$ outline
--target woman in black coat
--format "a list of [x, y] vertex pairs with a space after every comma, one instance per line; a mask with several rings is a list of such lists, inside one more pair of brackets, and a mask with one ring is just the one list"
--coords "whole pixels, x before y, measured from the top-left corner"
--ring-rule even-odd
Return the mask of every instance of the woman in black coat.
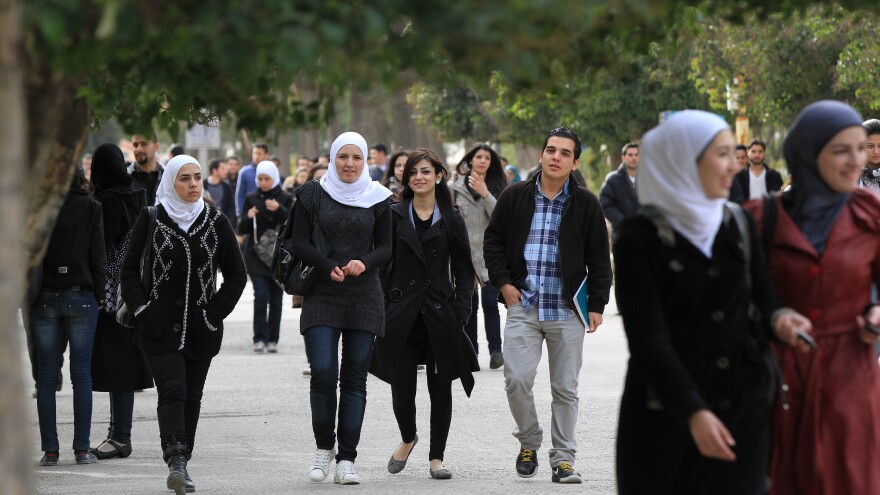
[[451, 196], [445, 182], [446, 170], [436, 154], [426, 149], [419, 149], [409, 155], [403, 174], [402, 202], [392, 206], [393, 255], [383, 283], [386, 296], [386, 328], [384, 337], [376, 339], [370, 372], [392, 385], [393, 407], [403, 441], [387, 463], [389, 472], [396, 473], [402, 470], [417, 441], [415, 396], [418, 364], [425, 364], [431, 404], [431, 443], [429, 455], [431, 477], [448, 480], [453, 474], [442, 465], [452, 414], [451, 381], [460, 379], [469, 397], [474, 385], [473, 371], [479, 371], [476, 354], [463, 328], [468, 319], [475, 278], [464, 219], [458, 209], [451, 204]]
[[796, 329], [810, 330], [809, 320], [779, 305], [772, 288], [752, 220], [736, 206], [724, 207], [735, 169], [733, 134], [723, 120], [709, 112], [682, 111], [644, 136], [642, 143], [645, 165], [640, 168], [638, 193], [643, 212], [623, 222], [614, 250], [617, 269], [616, 292], [631, 355], [620, 409], [617, 442], [617, 477], [619, 494], [705, 494], [756, 495], [766, 493], [769, 446], [770, 406], [776, 390], [768, 341], [775, 338], [796, 346]]
[[107, 438], [92, 451], [98, 459], [125, 458], [132, 453], [131, 435], [135, 390], [153, 388], [152, 376], [141, 352], [134, 343], [134, 330], [118, 324], [115, 315], [117, 308], [117, 291], [119, 284], [121, 268], [133, 226], [141, 210], [146, 204], [146, 191], [133, 189], [131, 185], [132, 177], [127, 173], [123, 154], [117, 146], [107, 143], [98, 147], [93, 154], [91, 179], [95, 189], [95, 196], [102, 205], [104, 236], [107, 263], [106, 304], [99, 313], [91, 364], [94, 391], [109, 392], [110, 404], [110, 418]]
[[253, 347], [254, 352], [276, 352], [280, 334], [283, 292], [273, 280], [271, 267], [259, 258], [253, 246], [267, 230], [279, 230], [288, 217], [293, 203], [293, 196], [282, 190], [279, 172], [274, 162], [266, 160], [257, 164], [256, 181], [258, 188], [246, 196], [239, 221], [238, 229], [239, 235], [248, 235], [245, 251], [245, 262], [254, 290]]
[[[146, 210], [138, 218], [133, 228], [129, 247], [122, 268], [122, 296], [127, 306], [135, 311], [138, 343], [152, 371], [158, 393], [157, 411], [161, 445], [170, 472], [165, 485], [180, 495], [195, 488], [185, 467], [192, 454], [204, 386], [212, 359], [220, 350], [223, 334], [223, 321], [233, 310], [246, 284], [246, 272], [235, 234], [228, 220], [216, 207], [205, 204], [202, 195], [201, 169], [196, 159], [186, 155], [179, 155], [168, 162], [157, 192], [156, 219], [152, 236], [148, 238], [149, 215]], [[152, 251], [151, 275], [152, 285], [149, 291], [144, 290], [139, 272], [142, 249], [145, 245]], [[223, 274], [223, 284], [217, 289], [217, 269]]]

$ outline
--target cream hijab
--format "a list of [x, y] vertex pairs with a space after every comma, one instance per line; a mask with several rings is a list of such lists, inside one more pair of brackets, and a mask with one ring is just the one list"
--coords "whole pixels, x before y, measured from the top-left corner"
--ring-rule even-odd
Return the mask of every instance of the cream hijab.
[[[327, 173], [320, 180], [320, 185], [334, 200], [345, 205], [362, 208], [368, 208], [386, 199], [392, 195], [391, 191], [377, 182], [370, 179], [366, 158], [368, 154], [368, 147], [364, 138], [356, 132], [345, 132], [336, 138], [331, 147], [330, 160]], [[354, 183], [343, 182], [337, 174], [335, 160], [337, 155], [341, 148], [350, 144], [355, 144], [361, 151], [365, 159], [364, 165], [360, 176]]]
[[270, 176], [273, 180], [272, 189], [280, 183], [280, 174], [276, 165], [273, 161], [265, 160], [259, 163], [256, 168], [255, 181], [259, 188], [259, 182], [258, 178], [260, 174]]
[[714, 138], [723, 130], [729, 130], [729, 126], [717, 115], [697, 110], [686, 110], [675, 114], [668, 120], [647, 133], [641, 143], [643, 162], [639, 168], [637, 193], [641, 205], [652, 206], [662, 213], [673, 229], [690, 241], [708, 258], [712, 258], [712, 246], [722, 221], [725, 199], [708, 199], [698, 176], [697, 160]]
[[183, 165], [194, 164], [202, 168], [196, 159], [187, 155], [178, 155], [170, 160], [165, 166], [164, 172], [156, 194], [156, 205], [161, 204], [169, 216], [184, 232], [188, 231], [205, 208], [205, 202], [201, 196], [196, 202], [187, 202], [179, 197], [174, 187], [177, 176]]

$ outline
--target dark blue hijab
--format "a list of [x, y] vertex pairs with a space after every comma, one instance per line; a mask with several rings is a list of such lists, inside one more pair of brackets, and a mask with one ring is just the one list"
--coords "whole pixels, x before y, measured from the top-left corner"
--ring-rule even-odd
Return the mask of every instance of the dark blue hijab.
[[838, 101], [824, 100], [807, 105], [797, 117], [784, 141], [783, 152], [792, 180], [792, 187], [783, 197], [786, 210], [792, 217], [804, 235], [820, 255], [823, 253], [828, 236], [836, 219], [849, 197], [849, 193], [839, 193], [832, 190], [821, 177], [816, 159], [824, 147], [837, 133], [847, 128], [861, 125], [863, 120], [860, 114], [847, 104]]

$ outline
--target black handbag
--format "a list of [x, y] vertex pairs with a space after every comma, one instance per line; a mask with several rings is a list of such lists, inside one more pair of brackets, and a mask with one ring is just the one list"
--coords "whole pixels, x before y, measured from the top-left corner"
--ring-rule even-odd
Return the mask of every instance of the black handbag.
[[[295, 204], [276, 243], [272, 266], [273, 278], [278, 286], [284, 290], [287, 294], [304, 296], [310, 289], [317, 275], [315, 267], [307, 264], [293, 253], [291, 241], [294, 218]], [[312, 180], [314, 195], [312, 210], [310, 214], [312, 227], [311, 242], [317, 251], [328, 257], [333, 248], [326, 239], [318, 223], [318, 215], [322, 196], [319, 183]]]
[[[142, 251], [140, 259], [140, 272], [142, 285], [149, 296], [152, 285], [152, 239], [155, 229], [157, 218], [157, 206], [147, 207], [148, 213], [148, 219], [147, 234]], [[117, 289], [117, 300], [116, 321], [121, 325], [130, 328], [135, 328], [135, 321], [134, 312], [128, 307], [122, 297], [122, 284], [120, 283]]]

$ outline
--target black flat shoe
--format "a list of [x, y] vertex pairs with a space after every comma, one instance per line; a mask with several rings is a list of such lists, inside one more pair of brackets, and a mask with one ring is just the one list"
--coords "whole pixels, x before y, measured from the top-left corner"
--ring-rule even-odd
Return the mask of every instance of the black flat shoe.
[[[125, 444], [121, 444], [109, 438], [103, 441], [98, 447], [90, 449], [93, 454], [100, 460], [112, 459], [116, 457], [125, 458], [129, 456], [132, 452], [131, 443]], [[114, 450], [108, 451], [104, 451], [98, 450], [106, 444], [112, 446]]]

